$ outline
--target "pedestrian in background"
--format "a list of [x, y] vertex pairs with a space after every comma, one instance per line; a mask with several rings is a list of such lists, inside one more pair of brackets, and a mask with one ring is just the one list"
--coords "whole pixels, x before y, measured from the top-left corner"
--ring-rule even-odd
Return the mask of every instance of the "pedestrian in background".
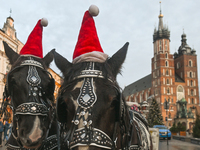
[[6, 138], [6, 142], [8, 139], [8, 131], [10, 127], [10, 124], [6, 121], [5, 120], [4, 129], [4, 137], [3, 142]]
[[3, 126], [2, 118], [0, 118], [0, 147], [2, 147], [2, 134], [4, 130], [4, 124]]

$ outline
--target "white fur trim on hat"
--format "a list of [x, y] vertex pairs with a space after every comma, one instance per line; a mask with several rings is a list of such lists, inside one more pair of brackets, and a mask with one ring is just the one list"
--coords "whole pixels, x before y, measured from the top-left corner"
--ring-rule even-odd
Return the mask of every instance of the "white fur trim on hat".
[[96, 51], [94, 51], [92, 52], [86, 53], [79, 56], [74, 59], [72, 63], [74, 64], [82, 62], [89, 62], [89, 61], [102, 63], [106, 61], [108, 57], [108, 55], [104, 53]]

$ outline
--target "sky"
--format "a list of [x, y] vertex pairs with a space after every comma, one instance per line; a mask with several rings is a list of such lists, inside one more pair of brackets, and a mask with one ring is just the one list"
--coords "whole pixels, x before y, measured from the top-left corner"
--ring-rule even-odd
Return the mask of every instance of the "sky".
[[[72, 62], [72, 57], [77, 40], [82, 21], [83, 16], [85, 12], [91, 4], [98, 6], [100, 11], [98, 16], [94, 18], [99, 39], [104, 52], [110, 56], [117, 52], [126, 42], [129, 42], [129, 46], [127, 56], [122, 69], [122, 75], [118, 75], [117, 79], [121, 89], [151, 73], [151, 59], [153, 56], [153, 34], [154, 28], [158, 28], [158, 16], [160, 12], [160, 0], [88, 0], [36, 0], [32, 1], [22, 0], [18, 1], [14, 0], [2, 0], [0, 7], [0, 28], [3, 28], [3, 25], [7, 17], [11, 16], [14, 20], [14, 26], [17, 33], [17, 37], [22, 43], [26, 43], [27, 38], [39, 19], [43, 18], [47, 18], [49, 23], [47, 27], [43, 29], [43, 52], [45, 56], [51, 49], [55, 48], [58, 53]], [[163, 0], [161, 3], [161, 9], [164, 16], [163, 21], [170, 31], [170, 53], [174, 54], [178, 49], [181, 44], [181, 36], [184, 32], [187, 36], [187, 44], [196, 50], [198, 65], [200, 60], [200, 8], [199, 10], [200, 0]], [[61, 75], [54, 62], [52, 62], [51, 67], [54, 71]], [[200, 70], [200, 64], [197, 69]], [[11, 8], [12, 13], [9, 12]], [[199, 79], [200, 81], [200, 75], [198, 75]]]

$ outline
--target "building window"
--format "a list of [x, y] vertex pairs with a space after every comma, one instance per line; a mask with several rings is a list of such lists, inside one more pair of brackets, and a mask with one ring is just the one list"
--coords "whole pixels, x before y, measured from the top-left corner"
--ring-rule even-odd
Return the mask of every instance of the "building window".
[[165, 64], [166, 67], [168, 67], [168, 61], [166, 61]]
[[169, 75], [169, 72], [167, 68], [166, 73], [166, 75]]
[[173, 110], [173, 106], [171, 106], [171, 110]]
[[159, 45], [159, 49], [161, 52], [162, 48], [162, 43], [160, 39], [159, 43], [160, 41]]
[[168, 86], [167, 89], [167, 94], [170, 94], [170, 90]]
[[167, 41], [165, 41], [165, 49], [167, 52]]
[[192, 88], [191, 90], [191, 96], [195, 95], [194, 94], [194, 90]]
[[167, 79], [167, 83], [169, 86], [169, 79]]
[[166, 58], [168, 58], [168, 54], [166, 52], [165, 57]]
[[190, 84], [192, 87], [193, 85], [193, 81], [191, 79]]
[[171, 101], [173, 104], [173, 97]]
[[181, 68], [180, 67], [180, 62], [178, 62], [177, 65], [177, 69]]
[[194, 103], [194, 99], [192, 97], [191, 102], [193, 105]]
[[192, 67], [192, 60], [189, 60], [188, 65], [189, 63], [189, 67]]
[[182, 86], [178, 86], [178, 92], [183, 92], [183, 87]]
[[170, 103], [170, 98], [168, 98], [168, 102]]
[[192, 76], [192, 72], [190, 72], [189, 75], [190, 78], [194, 77]]

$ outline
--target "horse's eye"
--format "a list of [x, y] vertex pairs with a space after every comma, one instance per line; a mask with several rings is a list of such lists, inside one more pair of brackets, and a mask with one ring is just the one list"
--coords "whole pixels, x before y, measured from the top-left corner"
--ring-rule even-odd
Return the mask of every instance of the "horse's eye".
[[118, 101], [116, 98], [114, 98], [111, 103], [110, 107], [112, 108], [117, 106], [119, 102]]

